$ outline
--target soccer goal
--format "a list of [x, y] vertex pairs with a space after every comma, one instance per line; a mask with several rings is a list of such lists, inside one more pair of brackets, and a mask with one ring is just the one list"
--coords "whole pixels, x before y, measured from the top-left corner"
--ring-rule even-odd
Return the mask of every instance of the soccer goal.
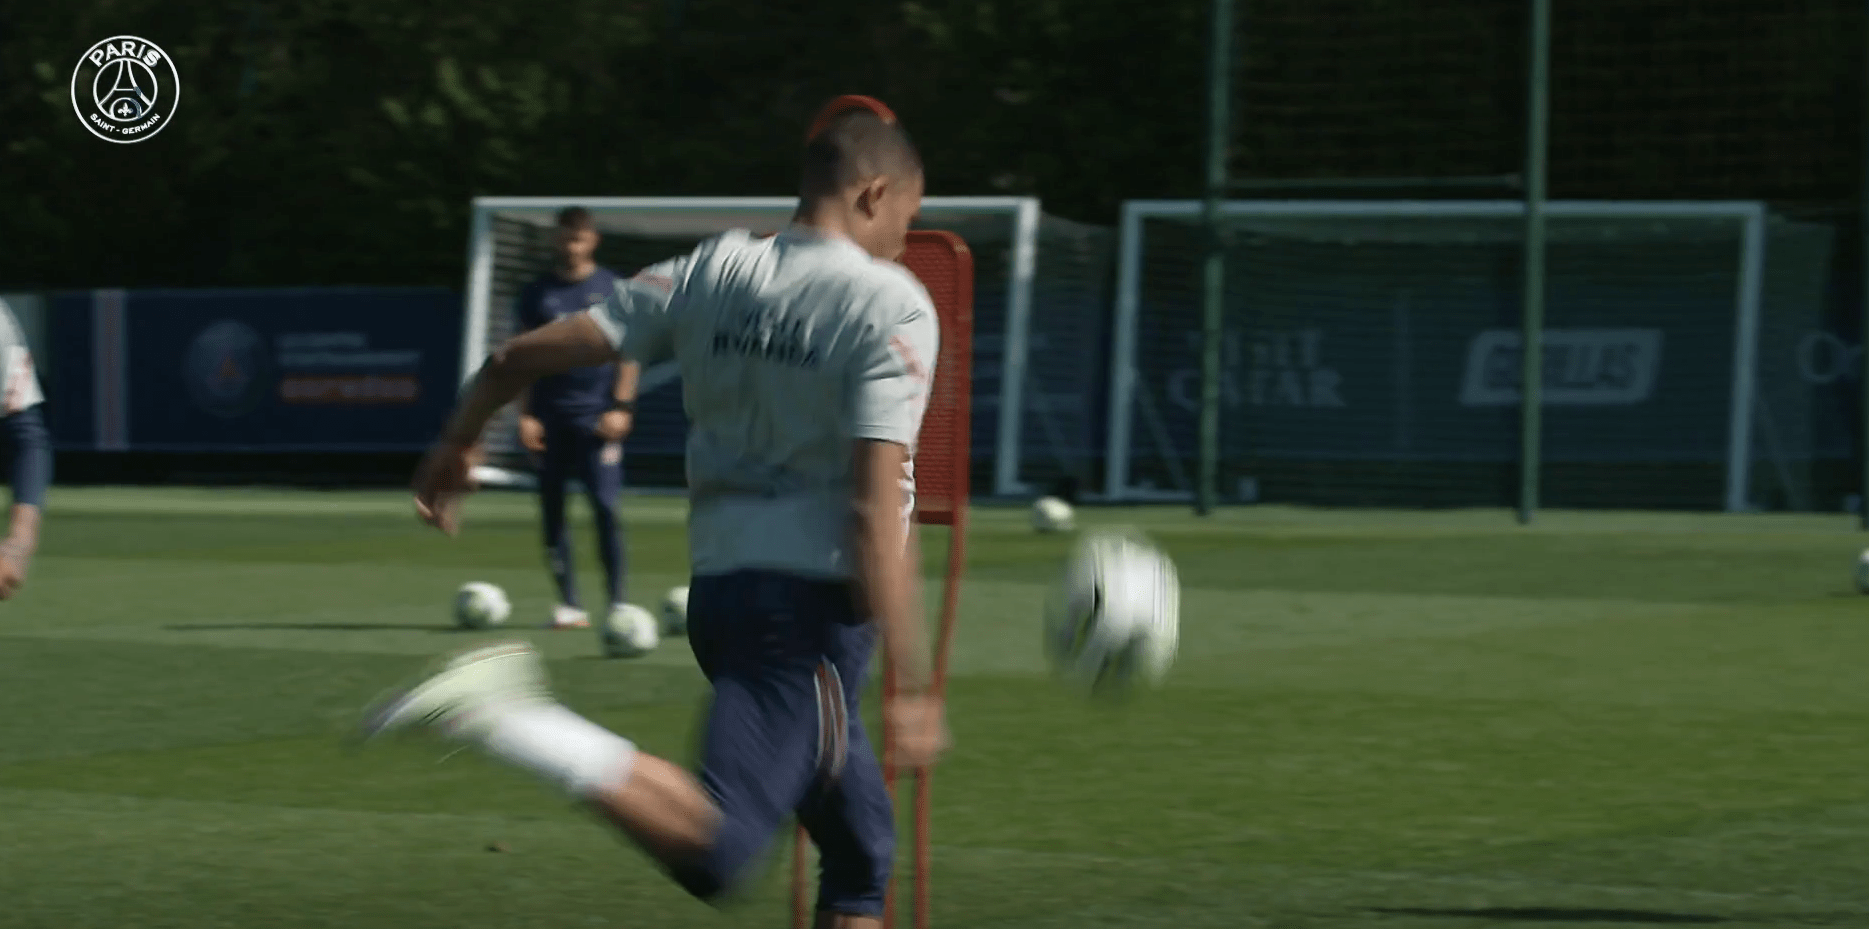
[[[975, 258], [974, 485], [997, 496], [1021, 496], [1063, 478], [1087, 480], [1089, 463], [1101, 454], [1098, 429], [1106, 389], [1102, 382], [1107, 296], [1116, 239], [1109, 228], [1079, 224], [1044, 214], [1037, 199], [1024, 197], [929, 197], [924, 201], [920, 226], [956, 232], [972, 246]], [[706, 237], [735, 227], [774, 233], [786, 225], [798, 205], [792, 197], [739, 198], [483, 197], [473, 201], [463, 354], [463, 372], [475, 371], [491, 347], [513, 333], [513, 305], [522, 286], [550, 266], [553, 216], [563, 207], [580, 206], [590, 210], [603, 237], [596, 259], [621, 274], [686, 251]], [[673, 364], [645, 372], [629, 448], [632, 486], [680, 486], [686, 426]], [[489, 453], [497, 463], [524, 470], [510, 410], [490, 428]]]
[[[1221, 397], [1220, 493], [1235, 500], [1360, 505], [1498, 505], [1511, 502], [1507, 471], [1518, 455], [1523, 204], [1516, 201], [1242, 201], [1225, 204], [1226, 258]], [[1751, 202], [1557, 202], [1548, 204], [1548, 306], [1544, 342], [1544, 472], [1551, 505], [1748, 509], [1753, 478], [1761, 321], [1768, 301], [1813, 317], [1828, 240], [1776, 235], [1764, 205]], [[1200, 385], [1202, 206], [1193, 200], [1127, 202], [1121, 222], [1105, 492], [1113, 500], [1179, 500], [1191, 496]]]

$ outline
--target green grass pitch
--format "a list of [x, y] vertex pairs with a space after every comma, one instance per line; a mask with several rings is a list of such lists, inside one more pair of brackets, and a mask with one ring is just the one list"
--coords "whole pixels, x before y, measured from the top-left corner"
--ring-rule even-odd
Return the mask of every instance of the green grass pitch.
[[[1255, 508], [1201, 522], [1167, 510], [1084, 510], [1085, 524], [1139, 523], [1173, 552], [1184, 584], [1182, 657], [1167, 687], [1120, 706], [1090, 705], [1047, 678], [1039, 649], [1040, 599], [1070, 540], [1032, 535], [1020, 510], [977, 510], [950, 690], [956, 748], [935, 776], [935, 916], [943, 927], [1098, 927], [1869, 926], [1869, 601], [1852, 591], [1851, 564], [1863, 541], [1846, 518], [1549, 514], [1536, 528], [1514, 528], [1503, 513], [1351, 513]], [[109, 489], [54, 493], [41, 557], [22, 599], [0, 606], [0, 927], [357, 928], [784, 926], [784, 867], [723, 915], [686, 899], [632, 850], [535, 784], [476, 756], [417, 741], [351, 754], [340, 739], [362, 703], [470, 636], [447, 629], [449, 595], [468, 579], [505, 585], [528, 625], [549, 606], [530, 499], [512, 494], [479, 498], [457, 540], [422, 531], [398, 494]], [[703, 684], [680, 640], [636, 661], [601, 660], [591, 634], [526, 632], [546, 650], [565, 701], [656, 751], [686, 759]], [[629, 500], [633, 599], [651, 606], [686, 569], [678, 502]], [[941, 530], [929, 531], [929, 576], [939, 576]]]

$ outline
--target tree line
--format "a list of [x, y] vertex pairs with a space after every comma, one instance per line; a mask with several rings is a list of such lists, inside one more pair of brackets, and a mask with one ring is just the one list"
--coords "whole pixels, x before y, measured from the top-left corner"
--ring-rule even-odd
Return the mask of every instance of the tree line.
[[[6, 5], [0, 35], [0, 287], [460, 284], [469, 198], [478, 195], [771, 195], [791, 192], [798, 134], [816, 106], [835, 93], [868, 92], [892, 103], [926, 151], [932, 193], [1040, 195], [1051, 213], [1108, 224], [1125, 198], [1199, 196], [1205, 92], [1208, 0], [396, 0], [70, 0]], [[1559, 1], [1554, 48], [1553, 191], [1556, 196], [1757, 197], [1804, 205], [1848, 202], [1862, 173], [1863, 9], [1845, 0], [1770, 5], [1760, 0], [1625, 0], [1613, 9]], [[1502, 0], [1239, 0], [1232, 170], [1251, 177], [1399, 177], [1513, 173], [1522, 159], [1525, 10]], [[145, 143], [112, 146], [88, 135], [72, 113], [70, 78], [80, 52], [117, 33], [149, 38], [176, 58], [184, 92], [173, 124]]]

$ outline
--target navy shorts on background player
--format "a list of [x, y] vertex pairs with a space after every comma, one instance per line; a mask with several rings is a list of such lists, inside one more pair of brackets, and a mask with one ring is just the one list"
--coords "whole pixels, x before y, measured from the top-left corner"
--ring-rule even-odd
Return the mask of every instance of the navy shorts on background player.
[[606, 508], [613, 508], [621, 490], [623, 477], [621, 441], [608, 441], [590, 431], [579, 428], [546, 428], [545, 450], [537, 455], [541, 488], [554, 485], [562, 494], [566, 480], [574, 478], [583, 484], [595, 503], [601, 501]]
[[743, 882], [756, 860], [794, 814], [820, 849], [819, 910], [851, 915], [881, 915], [895, 841], [893, 811], [877, 758], [861, 722], [858, 705], [876, 634], [873, 626], [857, 618], [849, 584], [748, 569], [691, 579], [687, 633], [698, 663], [714, 687], [700, 746], [700, 780], [721, 810], [720, 831], [705, 863], [676, 877], [691, 893], [708, 900]]

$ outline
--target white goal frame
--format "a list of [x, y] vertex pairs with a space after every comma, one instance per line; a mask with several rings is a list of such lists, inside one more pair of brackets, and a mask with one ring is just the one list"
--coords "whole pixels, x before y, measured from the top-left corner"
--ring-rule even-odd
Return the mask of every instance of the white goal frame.
[[[1767, 207], [1758, 201], [1550, 201], [1545, 204], [1546, 217], [1636, 220], [1694, 218], [1731, 220], [1739, 224], [1739, 253], [1734, 319], [1734, 345], [1724, 502], [1727, 512], [1747, 511], [1765, 252]], [[1105, 499], [1118, 501], [1190, 499], [1188, 493], [1145, 489], [1128, 486], [1137, 371], [1135, 361], [1142, 269], [1143, 221], [1166, 218], [1198, 221], [1204, 204], [1196, 200], [1140, 200], [1124, 202], [1119, 235], [1117, 302], [1113, 350], [1111, 354], [1109, 426], [1107, 437]], [[1345, 218], [1382, 218], [1523, 217], [1526, 207], [1522, 200], [1464, 201], [1372, 201], [1258, 200], [1224, 202], [1222, 217]]]
[[[773, 231], [782, 228], [797, 210], [796, 197], [518, 197], [486, 196], [473, 199], [462, 348], [462, 382], [471, 377], [487, 354], [489, 321], [496, 308], [491, 305], [494, 255], [493, 218], [502, 215], [549, 224], [558, 209], [578, 205], [600, 213], [599, 230], [647, 235], [704, 236], [737, 228]], [[1029, 492], [1018, 479], [1023, 425], [1025, 376], [1041, 205], [1039, 198], [1010, 196], [944, 197], [925, 197], [921, 211], [922, 225], [939, 227], [944, 216], [1005, 214], [1013, 229], [1002, 356], [1003, 360], [994, 460], [994, 495], [1017, 496]], [[642, 390], [658, 386], [677, 375], [672, 363], [643, 372]], [[622, 210], [632, 214], [628, 227], [620, 227], [616, 220]]]

